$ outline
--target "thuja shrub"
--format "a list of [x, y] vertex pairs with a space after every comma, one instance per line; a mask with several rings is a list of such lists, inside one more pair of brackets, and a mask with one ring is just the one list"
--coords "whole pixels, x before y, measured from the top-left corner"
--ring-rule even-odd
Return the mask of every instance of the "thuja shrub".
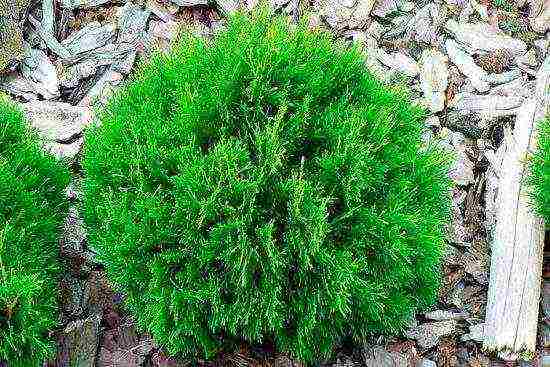
[[540, 122], [538, 131], [537, 148], [531, 160], [530, 165], [531, 172], [528, 180], [531, 188], [531, 194], [535, 208], [539, 214], [543, 217], [547, 225], [550, 225], [550, 117], [548, 117]]
[[307, 362], [327, 357], [342, 338], [362, 340], [373, 333], [401, 331], [416, 311], [429, 305], [436, 299], [444, 240], [443, 228], [449, 213], [448, 155], [421, 143], [424, 111], [412, 106], [403, 96], [388, 90], [366, 70], [359, 50], [335, 43], [327, 33], [291, 25], [284, 19], [261, 13], [250, 16], [236, 15], [210, 41], [185, 34], [171, 54], [156, 56], [123, 91], [116, 95], [99, 117], [99, 126], [87, 131], [83, 164], [85, 175], [85, 218], [89, 228], [89, 242], [106, 268], [111, 280], [126, 296], [126, 303], [140, 325], [173, 355], [211, 357], [229, 340], [275, 343], [275, 347]]
[[57, 240], [59, 226], [62, 222], [66, 207], [63, 193], [68, 181], [68, 173], [62, 164], [42, 151], [35, 133], [27, 128], [22, 112], [6, 98], [0, 96], [0, 361], [7, 362], [9, 367], [20, 366], [39, 366], [43, 360], [53, 355], [54, 345], [47, 335], [56, 325], [58, 267], [57, 260], [58, 253]]

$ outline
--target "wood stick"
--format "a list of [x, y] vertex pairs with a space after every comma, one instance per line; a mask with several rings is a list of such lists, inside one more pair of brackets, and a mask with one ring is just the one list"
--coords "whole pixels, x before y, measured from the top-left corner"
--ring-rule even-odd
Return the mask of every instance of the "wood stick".
[[539, 305], [544, 237], [544, 221], [532, 211], [528, 194], [528, 189], [525, 185], [525, 177], [528, 173], [528, 155], [535, 149], [537, 124], [548, 111], [550, 104], [550, 56], [546, 58], [537, 76], [537, 85], [535, 95], [525, 100], [518, 112], [513, 133], [508, 129], [505, 133], [505, 147], [504, 158], [502, 163], [498, 197], [497, 220], [492, 248], [490, 276], [483, 345], [486, 350], [499, 352], [503, 358], [531, 357], [535, 350]]

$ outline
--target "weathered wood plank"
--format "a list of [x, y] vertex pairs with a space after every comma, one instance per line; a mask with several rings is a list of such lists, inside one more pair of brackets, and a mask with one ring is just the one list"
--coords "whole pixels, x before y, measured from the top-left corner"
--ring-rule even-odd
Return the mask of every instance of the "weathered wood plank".
[[502, 163], [498, 199], [497, 220], [492, 251], [489, 289], [484, 335], [484, 348], [490, 351], [499, 351], [502, 357], [513, 359], [521, 355], [531, 355], [535, 349], [539, 304], [544, 236], [544, 222], [531, 209], [524, 178], [527, 173], [527, 155], [536, 147], [536, 127], [550, 106], [550, 55], [545, 61], [537, 76], [537, 87], [534, 96], [525, 100], [518, 113], [513, 134], [509, 129], [506, 133], [504, 158]]

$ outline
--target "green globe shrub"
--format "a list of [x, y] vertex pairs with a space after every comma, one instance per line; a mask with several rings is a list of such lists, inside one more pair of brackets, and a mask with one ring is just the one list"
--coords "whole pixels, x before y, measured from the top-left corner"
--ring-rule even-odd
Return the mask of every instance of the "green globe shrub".
[[534, 205], [536, 210], [544, 219], [548, 226], [550, 223], [550, 116], [540, 122], [539, 127], [537, 143], [537, 148], [531, 160], [530, 165], [531, 172], [528, 179], [531, 189], [531, 193]]
[[54, 344], [48, 337], [48, 333], [58, 322], [56, 311], [57, 306], [58, 262], [58, 231], [67, 209], [64, 191], [69, 179], [68, 171], [54, 158], [44, 153], [39, 144], [36, 134], [27, 128], [22, 112], [4, 97], [0, 96], [0, 361], [7, 362], [9, 367], [22, 366], [20, 367], [39, 366], [44, 359], [50, 357], [55, 349]]
[[397, 332], [403, 328], [418, 309], [432, 304], [436, 298], [444, 240], [443, 228], [449, 213], [448, 155], [421, 143], [424, 112], [387, 88], [366, 71], [360, 51], [335, 44], [329, 34], [262, 14], [234, 16], [211, 41], [185, 34], [170, 55], [157, 55], [99, 116], [99, 126], [87, 131], [83, 164], [85, 175], [85, 219], [89, 229], [89, 242], [105, 265], [111, 280], [126, 296], [126, 304], [142, 327], [173, 355], [212, 357], [228, 340], [267, 341], [307, 362], [329, 356], [337, 342], [346, 337], [362, 340], [373, 332]]

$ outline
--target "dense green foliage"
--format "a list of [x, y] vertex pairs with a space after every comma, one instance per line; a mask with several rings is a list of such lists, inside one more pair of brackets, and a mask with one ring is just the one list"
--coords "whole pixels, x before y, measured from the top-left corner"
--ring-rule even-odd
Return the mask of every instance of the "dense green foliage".
[[292, 27], [281, 17], [271, 22], [266, 14], [252, 16], [236, 15], [211, 42], [186, 34], [171, 55], [158, 55], [108, 106], [99, 118], [100, 126], [87, 131], [85, 151], [85, 210], [90, 242], [115, 285], [127, 294], [126, 303], [141, 326], [172, 354], [213, 356], [226, 341], [241, 338], [254, 342], [273, 340], [277, 348], [309, 362], [330, 355], [336, 343], [346, 336], [361, 339], [374, 332], [398, 332], [416, 311], [436, 300], [444, 240], [443, 229], [449, 210], [448, 156], [432, 147], [421, 146], [423, 111], [411, 105], [403, 96], [390, 91], [367, 72], [359, 51], [335, 43], [327, 33], [307, 30], [305, 25]]
[[66, 210], [64, 196], [64, 191], [69, 179], [67, 170], [57, 161], [43, 152], [34, 133], [27, 129], [22, 112], [0, 95], [0, 360], [7, 361], [9, 366], [39, 366], [46, 357], [50, 357], [55, 345], [48, 339], [47, 334], [56, 324], [58, 266], [57, 262], [58, 250], [57, 242], [58, 230]]
[[539, 214], [544, 218], [547, 225], [550, 224], [550, 116], [544, 120], [540, 122], [538, 132], [537, 149], [531, 160], [531, 173], [529, 177], [529, 182], [532, 189], [532, 196], [535, 207]]

